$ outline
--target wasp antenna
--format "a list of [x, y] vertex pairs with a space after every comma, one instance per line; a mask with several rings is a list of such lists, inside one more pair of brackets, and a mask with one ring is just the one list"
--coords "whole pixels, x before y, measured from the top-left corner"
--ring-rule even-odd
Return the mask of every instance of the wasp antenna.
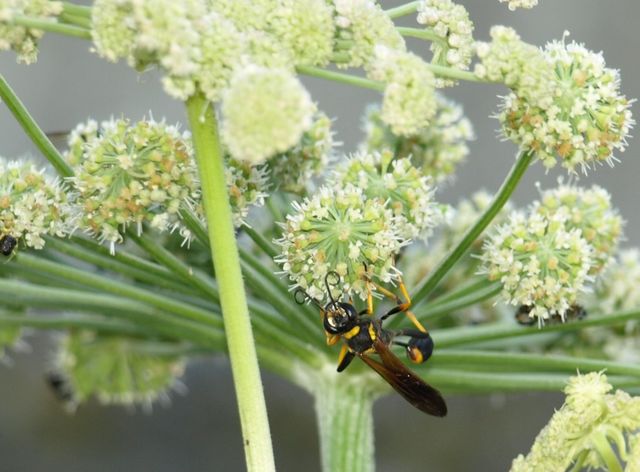
[[[336, 304], [337, 302], [333, 297], [332, 295], [331, 286], [335, 286], [339, 285], [341, 279], [339, 274], [334, 271], [330, 271], [326, 274], [325, 279], [325, 284], [327, 291], [328, 296], [331, 301], [332, 304]], [[330, 276], [334, 276], [336, 277], [336, 281], [334, 284], [330, 284], [329, 279]]]
[[308, 301], [312, 302], [316, 307], [322, 310], [323, 308], [321, 304], [314, 298], [309, 295], [305, 290], [300, 287], [297, 287], [294, 293], [294, 299], [297, 304], [301, 305]]

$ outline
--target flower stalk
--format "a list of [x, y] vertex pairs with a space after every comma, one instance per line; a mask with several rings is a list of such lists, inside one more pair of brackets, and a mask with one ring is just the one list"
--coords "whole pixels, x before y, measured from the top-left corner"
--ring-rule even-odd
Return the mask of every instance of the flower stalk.
[[240, 263], [225, 180], [223, 158], [220, 146], [214, 109], [201, 93], [196, 93], [186, 103], [189, 122], [191, 127], [203, 194], [203, 199], [214, 266], [216, 270], [229, 354], [235, 384], [243, 436], [247, 469], [253, 472], [267, 472], [275, 469], [272, 447], [266, 408], [241, 271]]

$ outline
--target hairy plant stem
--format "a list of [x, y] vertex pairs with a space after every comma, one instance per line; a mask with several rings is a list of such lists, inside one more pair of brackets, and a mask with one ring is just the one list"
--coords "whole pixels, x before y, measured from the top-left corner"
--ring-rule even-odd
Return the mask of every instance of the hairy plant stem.
[[25, 132], [51, 164], [62, 177], [69, 177], [73, 175], [73, 171], [63, 158], [49, 139], [31, 116], [21, 101], [13, 91], [2, 75], [0, 73], [0, 98], [2, 102], [6, 104], [16, 120], [22, 127]]
[[450, 270], [482, 233], [508, 201], [533, 159], [534, 154], [530, 152], [522, 152], [513, 166], [508, 176], [495, 196], [491, 204], [480, 217], [476, 223], [471, 227], [467, 231], [461, 240], [443, 259], [430, 274], [418, 284], [417, 290], [413, 295], [413, 303], [417, 304], [431, 293], [438, 285]]
[[218, 284], [229, 353], [240, 415], [247, 469], [251, 472], [263, 472], [276, 471], [265, 402], [240, 266], [240, 262], [225, 179], [223, 158], [218, 137], [217, 124], [213, 109], [202, 93], [197, 92], [186, 103], [203, 194], [203, 200], [214, 267]]
[[311, 391], [315, 399], [315, 408], [319, 434], [322, 469], [325, 472], [373, 472], [375, 468], [373, 422], [372, 406], [380, 392], [370, 389], [367, 382], [358, 380], [361, 376], [341, 377], [330, 366], [331, 372], [326, 372], [313, 382]]

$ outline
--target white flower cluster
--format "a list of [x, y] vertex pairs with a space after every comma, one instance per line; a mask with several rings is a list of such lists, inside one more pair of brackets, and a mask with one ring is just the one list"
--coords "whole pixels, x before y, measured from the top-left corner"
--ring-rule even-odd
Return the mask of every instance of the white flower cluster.
[[45, 243], [43, 236], [48, 235], [61, 237], [69, 234], [73, 230], [70, 216], [67, 196], [59, 181], [47, 175], [44, 169], [37, 168], [34, 164], [23, 161], [6, 161], [0, 158], [0, 238], [13, 237], [19, 245], [36, 249], [42, 249]]
[[498, 0], [502, 3], [508, 2], [508, 6], [509, 10], [514, 11], [518, 8], [530, 9], [538, 5], [538, 0]]
[[408, 158], [394, 159], [392, 153], [366, 153], [362, 152], [353, 156], [345, 163], [337, 168], [331, 180], [331, 185], [335, 188], [340, 188], [351, 184], [363, 190], [365, 197], [369, 199], [375, 199], [382, 205], [387, 205], [395, 216], [398, 235], [404, 240], [415, 239], [426, 239], [431, 233], [432, 229], [437, 223], [437, 209], [434, 200], [434, 189], [429, 179], [413, 166]]
[[277, 153], [284, 152], [298, 143], [304, 132], [311, 127], [314, 112], [316, 108], [309, 94], [297, 78], [285, 70], [279, 69], [271, 69], [255, 66], [248, 66], [235, 73], [231, 86], [225, 92], [221, 109], [223, 120], [221, 134], [224, 142], [230, 153], [237, 160], [258, 164]]
[[613, 154], [615, 150], [623, 151], [626, 146], [626, 138], [634, 122], [631, 116], [630, 103], [620, 92], [619, 73], [615, 70], [606, 68], [602, 54], [596, 54], [575, 43], [553, 42], [546, 46], [545, 57], [554, 72], [553, 81], [555, 91], [552, 102], [528, 100], [525, 93], [515, 93], [506, 97], [499, 117], [506, 137], [520, 145], [523, 150], [534, 152], [546, 167], [553, 167], [558, 160], [571, 172], [578, 166], [584, 171], [595, 163], [607, 162], [612, 166], [614, 159]]
[[364, 66], [367, 70], [374, 57], [374, 49], [378, 46], [384, 46], [390, 49], [405, 51], [405, 44], [403, 38], [396, 30], [392, 21], [375, 0], [333, 0], [335, 11], [335, 23], [337, 28], [336, 37], [336, 51], [348, 53], [348, 60], [337, 65], [341, 67], [359, 67]]
[[568, 229], [578, 228], [582, 231], [582, 235], [593, 248], [593, 259], [589, 274], [594, 276], [602, 272], [608, 264], [617, 249], [619, 240], [622, 235], [623, 220], [619, 214], [611, 205], [611, 196], [604, 188], [595, 185], [588, 189], [560, 183], [558, 187], [542, 192], [540, 200], [533, 205], [534, 211], [547, 216], [560, 212], [566, 220]]
[[[471, 61], [474, 50], [473, 32], [474, 26], [465, 7], [455, 3], [451, 0], [422, 0], [418, 5], [417, 23], [428, 26], [441, 40], [432, 42], [431, 47], [433, 54], [432, 62], [440, 65], [447, 66], [462, 70], [467, 70]], [[455, 81], [448, 79], [437, 79], [436, 85], [439, 87], [455, 85]]]
[[92, 10], [93, 34], [97, 52], [108, 60], [115, 61], [124, 57], [131, 66], [141, 70], [151, 65], [160, 65], [166, 72], [163, 82], [166, 90], [172, 96], [184, 100], [199, 89], [212, 101], [219, 100], [235, 69], [250, 64], [291, 69], [296, 65], [326, 65], [333, 51], [335, 28], [332, 7], [322, 0], [290, 0], [243, 2], [192, 0], [178, 2], [171, 0], [97, 0]]
[[407, 157], [411, 159], [412, 164], [420, 169], [424, 174], [433, 178], [436, 183], [441, 183], [452, 177], [458, 165], [465, 159], [469, 152], [467, 141], [472, 140], [474, 136], [473, 128], [470, 121], [465, 117], [461, 106], [436, 92], [435, 96], [437, 107], [436, 113], [428, 126], [422, 129], [416, 134], [409, 136], [396, 136], [381, 119], [379, 107], [373, 106], [368, 109], [365, 117], [364, 128], [366, 135], [361, 147], [370, 152], [389, 150], [394, 152], [396, 157], [401, 158]]
[[0, 51], [5, 50], [12, 50], [16, 52], [17, 56], [17, 61], [20, 63], [30, 64], [36, 62], [38, 51], [38, 40], [43, 36], [44, 32], [35, 28], [26, 27], [17, 25], [7, 24], [16, 16], [22, 15], [29, 16], [33, 16], [45, 19], [54, 18], [61, 13], [63, 7], [62, 2], [46, 0], [2, 0], [0, 3]]
[[524, 42], [513, 28], [501, 26], [495, 26], [490, 29], [491, 43], [476, 42], [476, 52], [481, 62], [475, 66], [474, 73], [481, 79], [501, 82], [513, 90], [516, 96], [524, 98], [528, 103], [537, 105], [545, 108], [551, 105], [556, 91], [555, 77], [552, 67], [540, 49], [530, 44]]
[[271, 182], [273, 186], [287, 192], [303, 194], [308, 190], [309, 184], [314, 177], [320, 175], [324, 170], [332, 156], [333, 149], [335, 144], [331, 127], [331, 119], [325, 114], [317, 111], [312, 125], [303, 135], [298, 144], [282, 154], [278, 154], [267, 161]]
[[416, 134], [429, 125], [437, 110], [437, 104], [435, 96], [435, 78], [428, 66], [422, 59], [411, 53], [400, 50], [395, 50], [382, 46], [377, 46], [375, 50], [375, 58], [371, 66], [370, 77], [385, 83], [385, 87], [381, 115], [382, 120], [389, 125], [394, 135], [407, 136]]
[[640, 250], [634, 248], [620, 251], [599, 279], [596, 285], [594, 298], [596, 307], [604, 313], [610, 313], [618, 311], [636, 309], [640, 307], [640, 273]]
[[178, 386], [178, 378], [184, 373], [184, 361], [178, 357], [165, 355], [159, 356], [147, 353], [144, 342], [133, 338], [114, 336], [102, 336], [89, 331], [72, 331], [62, 339], [55, 361], [56, 369], [66, 384], [65, 388], [72, 395], [70, 407], [74, 407], [94, 396], [102, 403], [127, 405], [138, 404], [148, 407], [158, 399], [166, 399], [170, 391]]
[[585, 291], [586, 285], [591, 279], [588, 274], [593, 264], [593, 248], [584, 238], [580, 229], [576, 228], [570, 229], [566, 214], [559, 212], [548, 215], [532, 212], [525, 214], [518, 212], [513, 214], [508, 222], [496, 228], [486, 241], [483, 249], [481, 273], [487, 273], [489, 280], [498, 280], [503, 284], [502, 297], [506, 302], [516, 306], [525, 305], [532, 308], [528, 315], [532, 318], [538, 318], [539, 324], [557, 314], [564, 319], [564, 315], [577, 300], [578, 295]]
[[637, 443], [631, 442], [633, 449], [629, 450], [627, 438], [640, 428], [640, 397], [633, 397], [621, 390], [611, 393], [612, 388], [604, 374], [595, 372], [584, 375], [579, 375], [571, 378], [565, 390], [566, 398], [564, 405], [554, 414], [550, 421], [537, 436], [531, 450], [526, 456], [520, 455], [513, 461], [510, 472], [553, 471], [570, 470], [572, 465], [579, 460], [582, 467], [591, 470], [609, 470], [610, 458], [628, 460], [626, 471], [637, 470], [638, 464], [633, 462], [638, 454]]
[[[143, 222], [160, 231], [171, 231], [180, 228], [183, 235], [178, 211], [193, 204], [199, 197], [199, 188], [196, 169], [192, 157], [192, 149], [188, 133], [180, 133], [176, 127], [152, 121], [142, 121], [132, 124], [127, 120], [122, 119], [103, 122], [98, 130], [94, 122], [82, 125], [71, 135], [70, 143], [71, 149], [66, 155], [67, 162], [74, 167], [75, 175], [71, 180], [75, 189], [75, 207], [77, 211], [77, 226], [110, 243], [113, 251], [114, 244], [123, 241], [120, 231], [132, 224], [141, 232]], [[83, 142], [79, 147], [78, 140]]]
[[390, 282], [397, 279], [399, 274], [394, 265], [394, 258], [404, 243], [397, 233], [393, 212], [390, 207], [377, 199], [367, 199], [362, 188], [349, 184], [345, 187], [339, 188], [324, 186], [313, 196], [300, 203], [293, 202], [294, 214], [288, 215], [283, 228], [283, 237], [277, 241], [282, 248], [281, 255], [276, 259], [295, 286], [303, 288], [314, 298], [321, 300], [326, 296], [325, 279], [328, 272], [334, 271], [341, 275], [341, 285], [333, 287], [335, 298], [345, 293], [353, 293], [365, 299], [368, 293], [364, 275], [382, 282]]

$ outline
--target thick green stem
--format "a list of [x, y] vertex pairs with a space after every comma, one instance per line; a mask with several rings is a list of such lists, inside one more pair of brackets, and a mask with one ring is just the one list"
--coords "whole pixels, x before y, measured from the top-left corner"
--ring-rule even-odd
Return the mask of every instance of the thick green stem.
[[92, 24], [91, 23], [91, 19], [81, 16], [69, 13], [62, 11], [64, 12], [59, 15], [58, 19], [64, 23], [86, 29], [91, 29]]
[[247, 304], [224, 172], [223, 155], [220, 148], [216, 120], [213, 108], [199, 91], [187, 101], [187, 110], [199, 171], [211, 250], [218, 283], [222, 310], [243, 435], [247, 468], [251, 472], [264, 472], [275, 471], [275, 466], [267, 413]]
[[296, 69], [298, 73], [306, 75], [325, 79], [373, 90], [383, 92], [385, 87], [384, 83], [371, 80], [366, 78], [343, 73], [311, 66], [297, 66]]
[[467, 231], [462, 239], [445, 257], [440, 263], [418, 286], [419, 287], [413, 297], [413, 303], [416, 304], [430, 294], [438, 285], [450, 270], [482, 233], [508, 201], [533, 159], [533, 153], [523, 152], [518, 159], [512, 168], [510, 173], [491, 203], [475, 224]]
[[90, 40], [92, 38], [90, 29], [56, 22], [51, 20], [27, 16], [18, 16], [18, 15], [12, 18], [11, 23], [17, 25], [49, 32]]
[[316, 382], [311, 391], [315, 398], [315, 408], [320, 441], [322, 470], [326, 472], [373, 472], [375, 468], [372, 404], [379, 394], [368, 387], [368, 382], [358, 381], [358, 377], [339, 377], [332, 366], [331, 371]]
[[92, 7], [74, 4], [69, 2], [63, 2], [63, 12], [77, 16], [87, 18], [91, 18]]
[[392, 19], [398, 18], [412, 14], [416, 12], [420, 1], [413, 1], [406, 4], [386, 10], [385, 9], [385, 13]]
[[45, 134], [39, 127], [35, 121], [1, 74], [0, 75], [0, 99], [5, 103], [25, 132], [51, 164], [61, 177], [69, 177], [73, 175], [73, 171], [60, 154]]

